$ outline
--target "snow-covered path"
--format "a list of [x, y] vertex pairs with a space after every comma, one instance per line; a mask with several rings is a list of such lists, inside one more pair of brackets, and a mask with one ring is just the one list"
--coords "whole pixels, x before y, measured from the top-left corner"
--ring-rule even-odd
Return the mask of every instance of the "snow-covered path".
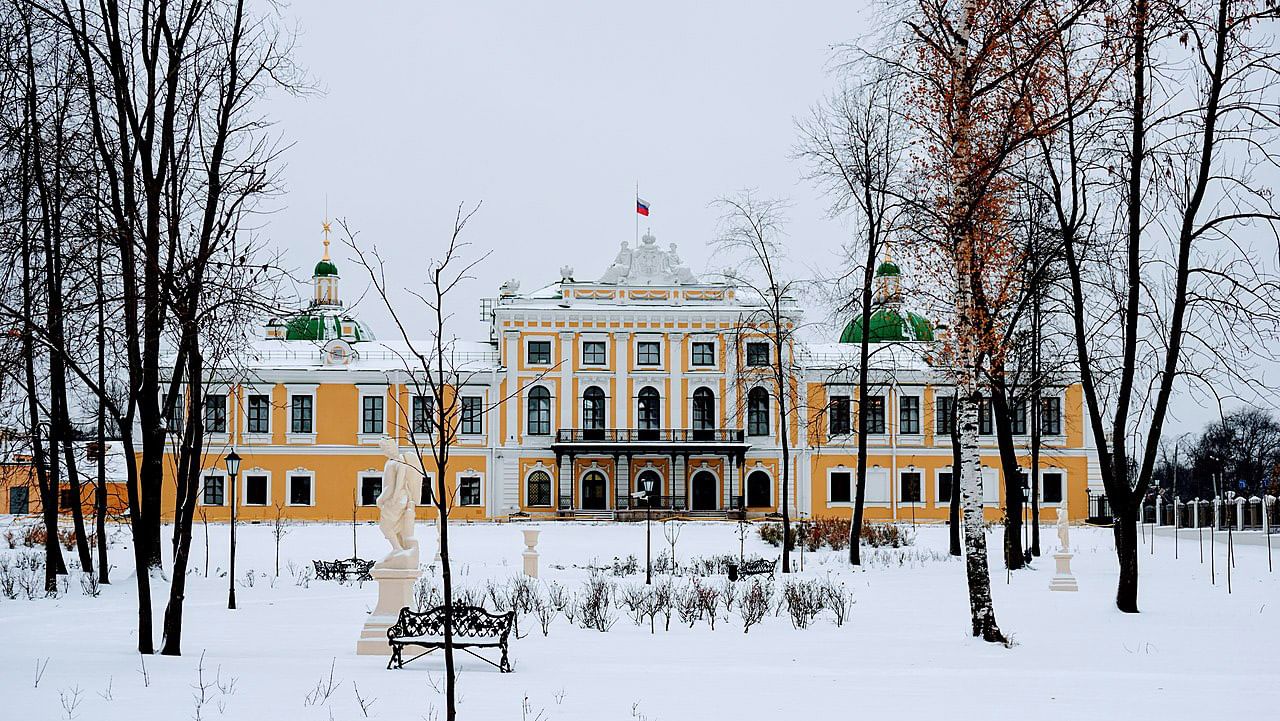
[[[997, 620], [1017, 644], [1008, 650], [970, 639], [962, 564], [943, 558], [947, 529], [921, 526], [915, 548], [880, 553], [888, 561], [857, 572], [842, 564], [843, 552], [806, 553], [803, 576], [844, 582], [857, 600], [843, 628], [826, 612], [807, 630], [794, 629], [785, 611], [743, 634], [739, 614], [690, 629], [673, 617], [670, 632], [637, 627], [622, 609], [609, 633], [579, 628], [558, 617], [544, 638], [535, 618], [526, 617], [511, 650], [516, 673], [506, 675], [463, 655], [460, 716], [467, 719], [522, 719], [567, 719], [800, 718], [827, 710], [869, 719], [882, 715], [968, 719], [1184, 719], [1237, 714], [1263, 718], [1280, 706], [1280, 673], [1272, 659], [1280, 646], [1279, 572], [1268, 575], [1265, 546], [1238, 545], [1231, 596], [1225, 591], [1225, 547], [1218, 544], [1217, 585], [1210, 585], [1208, 558], [1201, 566], [1194, 536], [1183, 536], [1176, 562], [1171, 537], [1157, 536], [1154, 555], [1143, 546], [1141, 615], [1120, 615], [1112, 605], [1116, 568], [1108, 529], [1072, 528], [1080, 593], [1050, 593], [1051, 558], [1007, 581], [1003, 570], [993, 572]], [[226, 611], [226, 526], [209, 526], [211, 570], [205, 579], [203, 530], [198, 526], [193, 551], [198, 572], [189, 579], [184, 658], [147, 657], [145, 681], [133, 644], [133, 583], [121, 569], [99, 598], [86, 598], [73, 580], [69, 593], [56, 600], [0, 600], [0, 633], [5, 659], [0, 666], [0, 695], [20, 719], [66, 719], [62, 701], [81, 691], [74, 715], [83, 719], [195, 719], [200, 652], [207, 684], [216, 676], [225, 690], [211, 684], [199, 716], [206, 719], [364, 719], [356, 693], [368, 703], [369, 718], [400, 719], [439, 718], [441, 659], [431, 655], [399, 671], [386, 671], [384, 658], [354, 656], [354, 644], [377, 589], [314, 581], [301, 585], [292, 569], [351, 554], [351, 528], [339, 525], [293, 525], [283, 540], [281, 577], [272, 583], [273, 543], [268, 526], [240, 527], [238, 569], [255, 569], [255, 583], [238, 587], [239, 610]], [[541, 524], [542, 578], [576, 592], [588, 575], [582, 566], [636, 553], [641, 559], [641, 574], [616, 580], [621, 585], [643, 583], [644, 525]], [[460, 584], [473, 587], [510, 579], [519, 571], [522, 525], [475, 524], [451, 527]], [[686, 523], [676, 552], [680, 560], [739, 550], [733, 523]], [[385, 545], [374, 526], [358, 527], [360, 555], [376, 559]], [[327, 701], [307, 705], [308, 696], [332, 666], [335, 689]], [[778, 554], [753, 535], [747, 539], [747, 556]], [[124, 543], [113, 549], [118, 567], [127, 564]], [[37, 688], [34, 669], [46, 658], [48, 663]], [[418, 537], [430, 540], [434, 529], [423, 524]], [[655, 523], [655, 554], [665, 543]]]

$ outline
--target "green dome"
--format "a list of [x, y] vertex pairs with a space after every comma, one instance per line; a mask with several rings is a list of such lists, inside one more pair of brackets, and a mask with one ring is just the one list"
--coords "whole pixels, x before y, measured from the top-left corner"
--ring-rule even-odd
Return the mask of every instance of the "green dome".
[[878, 277], [893, 276], [901, 276], [901, 270], [899, 266], [891, 261], [884, 261], [877, 267], [875, 275]]
[[340, 338], [353, 342], [372, 340], [372, 334], [360, 322], [349, 316], [304, 313], [289, 319], [286, 324], [285, 340], [323, 341]]
[[338, 275], [338, 270], [335, 264], [331, 261], [327, 259], [322, 259], [315, 267], [313, 277], [336, 276]]
[[[932, 324], [926, 319], [916, 313], [902, 313], [894, 309], [885, 309], [873, 313], [870, 319], [870, 333], [868, 337], [870, 343], [901, 341], [933, 341], [934, 337]], [[860, 317], [849, 322], [844, 329], [840, 338], [840, 343], [861, 343], [863, 335]]]

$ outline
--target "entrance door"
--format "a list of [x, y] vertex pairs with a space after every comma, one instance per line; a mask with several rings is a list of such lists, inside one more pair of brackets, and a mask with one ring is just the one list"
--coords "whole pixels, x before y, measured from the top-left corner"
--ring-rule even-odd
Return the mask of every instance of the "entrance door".
[[691, 480], [691, 510], [698, 511], [715, 510], [717, 506], [716, 497], [716, 479], [709, 471], [698, 471]]
[[602, 473], [591, 471], [582, 479], [582, 509], [587, 510], [603, 510], [607, 509], [606, 498], [606, 480]]

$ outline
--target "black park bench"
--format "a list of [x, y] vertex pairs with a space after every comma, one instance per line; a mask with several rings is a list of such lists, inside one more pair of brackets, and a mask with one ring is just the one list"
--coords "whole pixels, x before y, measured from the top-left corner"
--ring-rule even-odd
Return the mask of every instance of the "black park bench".
[[[516, 615], [514, 610], [497, 615], [477, 606], [454, 605], [451, 613], [453, 632], [452, 645], [496, 667], [505, 674], [513, 671], [508, 659], [508, 637], [514, 625]], [[407, 607], [401, 610], [397, 622], [387, 630], [388, 642], [391, 649], [391, 656], [387, 668], [403, 668], [404, 664], [445, 647], [444, 631], [445, 607], [440, 606], [421, 612], [416, 612]], [[472, 647], [488, 647], [501, 649], [501, 662], [496, 663], [472, 651]], [[402, 654], [405, 646], [416, 646], [427, 650], [405, 661]]]
[[362, 582], [372, 580], [371, 571], [375, 561], [355, 558], [330, 561], [313, 560], [313, 564], [317, 580], [337, 580], [341, 581], [350, 580]]
[[739, 578], [754, 575], [773, 575], [778, 560], [758, 559], [752, 559], [740, 564], [729, 564], [728, 569], [728, 577], [731, 582], [737, 581]]

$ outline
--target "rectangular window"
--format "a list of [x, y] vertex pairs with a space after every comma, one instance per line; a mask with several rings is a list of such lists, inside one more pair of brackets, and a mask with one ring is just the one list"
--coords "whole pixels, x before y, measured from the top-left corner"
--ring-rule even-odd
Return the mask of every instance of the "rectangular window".
[[363, 434], [382, 434], [384, 430], [384, 398], [380, 395], [368, 395], [362, 397], [362, 422], [361, 429]]
[[955, 407], [954, 404], [954, 398], [950, 396], [937, 396], [935, 399], [935, 430], [936, 434], [950, 436], [953, 428]]
[[549, 365], [551, 362], [551, 341], [539, 340], [541, 341], [529, 341], [527, 345], [527, 363], [531, 365]]
[[1064, 491], [1063, 474], [1059, 472], [1052, 472], [1042, 474], [1042, 502], [1047, 503], [1063, 503]]
[[461, 506], [481, 506], [480, 478], [473, 476], [467, 476], [460, 479], [459, 498], [459, 502]]
[[483, 433], [483, 419], [482, 398], [478, 396], [463, 396], [461, 400], [461, 424], [460, 433], [464, 435], [478, 435]]
[[360, 505], [365, 506], [373, 506], [377, 504], [377, 499], [382, 491], [382, 477], [379, 475], [369, 475], [360, 477]]
[[312, 505], [312, 478], [308, 475], [293, 475], [289, 477], [289, 504], [297, 506], [307, 506]]
[[221, 506], [225, 504], [225, 482], [223, 476], [211, 475], [205, 477], [203, 488], [203, 504], [211, 506]]
[[829, 502], [834, 503], [848, 503], [851, 499], [851, 474], [846, 471], [839, 471], [830, 473], [830, 481]]
[[993, 411], [990, 399], [984, 398], [980, 400], [979, 409], [979, 434], [988, 436], [994, 434], [993, 419]]
[[72, 489], [66, 488], [59, 491], [59, 505], [62, 510], [71, 510], [76, 504], [76, 499]]
[[870, 434], [884, 434], [886, 431], [886, 425], [885, 402], [884, 396], [876, 395], [878, 396], [869, 396], [866, 400], [867, 406], [866, 410], [867, 432]]
[[766, 366], [770, 365], [769, 352], [769, 344], [766, 342], [748, 342], [746, 345], [746, 365], [754, 367]]
[[583, 362], [586, 365], [606, 365], [606, 345], [604, 341], [584, 341], [582, 346]]
[[309, 434], [314, 432], [313, 412], [314, 408], [314, 398], [309, 395], [296, 395], [291, 398], [291, 433], [302, 434]]
[[901, 502], [908, 503], [920, 503], [923, 499], [921, 477], [919, 472], [911, 471], [901, 472], [900, 483], [900, 496]]
[[661, 364], [660, 342], [654, 341], [642, 341], [637, 343], [637, 361], [638, 365], [656, 366]]
[[432, 431], [433, 400], [431, 396], [416, 395], [412, 398], [411, 417], [411, 432], [416, 435], [430, 435]]
[[1016, 435], [1023, 435], [1027, 434], [1027, 409], [1025, 403], [1017, 402], [1010, 407], [1010, 416], [1011, 432]]
[[920, 398], [916, 396], [900, 396], [900, 434], [915, 435], [920, 433]]
[[225, 394], [210, 394], [205, 396], [205, 412], [204, 417], [206, 433], [224, 434], [227, 432], [227, 398]]
[[28, 487], [22, 486], [9, 488], [9, 514], [25, 514], [29, 513], [29, 502], [30, 492]]
[[701, 367], [714, 366], [716, 361], [715, 358], [715, 346], [714, 342], [692, 342], [692, 365]]
[[426, 506], [434, 505], [433, 480], [430, 476], [425, 476], [423, 480], [419, 505]]
[[245, 475], [245, 492], [244, 505], [253, 506], [266, 506], [268, 503], [268, 477], [264, 475]]
[[1045, 435], [1062, 435], [1061, 405], [1061, 399], [1057, 397], [1047, 397], [1041, 399], [1041, 432]]
[[170, 405], [170, 398], [168, 394], [163, 394], [161, 411], [166, 414], [166, 430], [175, 433], [181, 433], [182, 428], [183, 400], [181, 394], [176, 395], [172, 400], [172, 405]]
[[951, 471], [944, 471], [938, 473], [938, 485], [936, 498], [938, 503], [950, 503], [952, 495], [953, 476]]
[[268, 395], [262, 394], [250, 394], [248, 398], [246, 433], [265, 434], [270, 432], [270, 399]]
[[832, 396], [829, 405], [829, 434], [833, 436], [850, 434], [851, 429], [851, 404], [849, 396]]

